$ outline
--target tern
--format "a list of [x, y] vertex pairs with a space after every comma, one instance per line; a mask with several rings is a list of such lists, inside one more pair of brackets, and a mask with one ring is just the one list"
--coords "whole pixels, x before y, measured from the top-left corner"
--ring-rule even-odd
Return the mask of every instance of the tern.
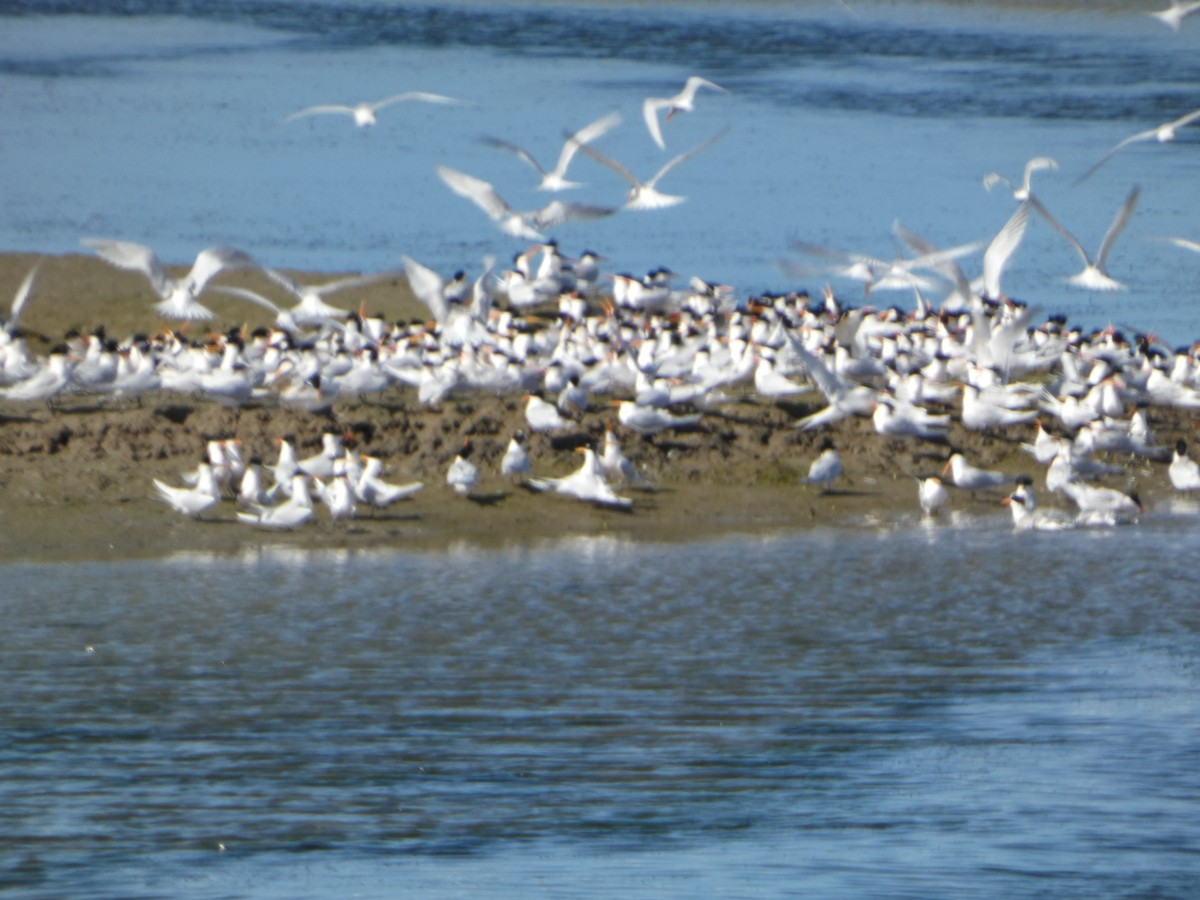
[[524, 431], [518, 430], [510, 440], [501, 462], [500, 472], [503, 477], [521, 480], [531, 472], [531, 465], [526, 447], [526, 436]]
[[246, 252], [226, 247], [208, 247], [198, 254], [189, 273], [182, 279], [176, 279], [168, 275], [162, 263], [149, 247], [133, 242], [96, 238], [83, 238], [81, 243], [95, 251], [105, 261], [121, 269], [139, 272], [146, 277], [161, 299], [153, 308], [164, 318], [188, 320], [207, 320], [215, 317], [214, 313], [196, 301], [213, 278], [226, 271], [257, 267], [257, 263]]
[[622, 509], [631, 509], [633, 500], [618, 496], [604, 479], [594, 450], [589, 447], [578, 447], [575, 451], [584, 455], [584, 461], [580, 468], [569, 475], [559, 478], [529, 478], [526, 483], [531, 489], [540, 492], [552, 492], [572, 497], [601, 506]]
[[727, 93], [729, 90], [699, 76], [691, 76], [687, 80], [682, 90], [674, 96], [666, 98], [646, 98], [643, 102], [643, 115], [649, 134], [659, 148], [665, 150], [665, 145], [658, 116], [661, 110], [667, 110], [664, 121], [668, 121], [678, 112], [693, 111], [696, 93], [702, 88]]
[[511, 152], [532, 167], [542, 177], [536, 189], [544, 191], [559, 191], [583, 186], [582, 183], [567, 180], [566, 175], [567, 169], [577, 153], [580, 146], [598, 139], [620, 123], [620, 114], [612, 113], [593, 122], [566, 138], [554, 169], [549, 171], [545, 170], [532, 155], [517, 145], [497, 138], [485, 137], [484, 142], [491, 146]]
[[11, 305], [8, 320], [0, 325], [0, 332], [5, 338], [1, 343], [6, 343], [15, 333], [20, 316], [32, 293], [34, 283], [44, 260], [39, 258], [18, 287]]
[[1026, 163], [1021, 184], [1015, 185], [999, 173], [991, 172], [984, 176], [983, 183], [985, 190], [990, 191], [994, 185], [1001, 182], [1009, 186], [1014, 199], [1021, 203], [1031, 197], [1031, 179], [1034, 172], [1047, 169], [1058, 170], [1058, 164], [1056, 160], [1050, 157], [1036, 157], [1031, 159]]
[[1059, 510], [1042, 509], [1038, 507], [1031, 480], [1026, 476], [1018, 476], [1017, 486], [1010, 495], [1002, 499], [1002, 503], [1009, 506], [1012, 514], [1014, 527], [1019, 530], [1067, 530], [1075, 527], [1076, 520]]
[[1190, 491], [1200, 489], [1200, 464], [1188, 457], [1187, 443], [1182, 439], [1178, 439], [1168, 471], [1169, 480], [1174, 488], [1179, 491]]
[[830, 485], [842, 476], [843, 469], [842, 462], [835, 446], [829, 438], [823, 438], [820, 447], [821, 453], [811, 464], [807, 476], [802, 483], [818, 485], [823, 493], [828, 490]]
[[[537, 211], [516, 211], [504, 200], [489, 182], [439, 164], [437, 172], [442, 181], [455, 193], [471, 201], [488, 215], [505, 234], [520, 239], [545, 242], [547, 238], [537, 229], [555, 227], [569, 221], [603, 218], [616, 212], [616, 208], [574, 203], [556, 200]], [[587, 145], [580, 144], [585, 150]]]
[[364, 454], [361, 458], [364, 466], [355, 488], [356, 497], [363, 503], [376, 508], [384, 508], [395, 502], [412, 497], [424, 487], [423, 482], [414, 482], [406, 484], [394, 484], [386, 482], [382, 479], [382, 459]]
[[949, 497], [940, 477], [935, 475], [920, 479], [918, 486], [918, 501], [923, 511], [926, 516], [938, 516], [948, 503]]
[[473, 445], [468, 439], [453, 460], [447, 472], [446, 480], [448, 485], [458, 494], [462, 496], [468, 495], [475, 485], [478, 477], [478, 470], [476, 465], [470, 458], [473, 453]]
[[401, 102], [414, 101], [438, 104], [459, 104], [463, 101], [438, 94], [423, 92], [405, 92], [374, 102], [361, 102], [355, 105], [333, 104], [320, 104], [304, 108], [289, 115], [283, 120], [285, 124], [304, 117], [324, 114], [347, 115], [353, 119], [356, 126], [363, 128], [374, 126], [377, 121], [377, 113], [384, 108]]
[[185, 488], [171, 486], [157, 479], [152, 481], [160, 499], [168, 504], [177, 512], [197, 518], [205, 511], [217, 503], [220, 498], [220, 490], [213, 470], [208, 460], [204, 458], [199, 465], [197, 483], [195, 487]]
[[285, 530], [292, 530], [309, 521], [313, 515], [313, 507], [308, 485], [308, 477], [301, 472], [292, 476], [290, 498], [279, 505], [267, 507], [263, 506], [252, 507], [253, 512], [237, 512], [237, 518], [241, 522], [266, 528]]
[[1147, 14], [1157, 19], [1176, 32], [1180, 31], [1185, 18], [1200, 9], [1200, 0], [1171, 0], [1168, 9], [1147, 12]]
[[1140, 187], [1134, 186], [1105, 234], [1094, 260], [1075, 236], [1053, 217], [1040, 201], [1031, 197], [1029, 201], [1034, 207], [1075, 249], [1085, 262], [1085, 269], [1066, 280], [1068, 284], [1088, 290], [1110, 292], [1124, 289], [1124, 285], [1110, 276], [1105, 269], [1107, 258], [1116, 239], [1125, 227], [1137, 204], [1140, 194]]
[[1177, 135], [1177, 131], [1200, 118], [1200, 109], [1196, 109], [1174, 120], [1134, 134], [1127, 137], [1120, 141], [1074, 183], [1078, 185], [1088, 178], [1121, 149], [1135, 142], [1153, 140], [1163, 144], [1174, 141]]
[[672, 207], [685, 201], [685, 196], [663, 194], [657, 190], [656, 185], [665, 175], [678, 165], [691, 158], [718, 141], [726, 134], [728, 130], [722, 130], [705, 141], [687, 151], [676, 156], [659, 169], [655, 175], [645, 182], [640, 181], [625, 166], [586, 144], [581, 144], [580, 149], [597, 161], [613, 169], [631, 184], [626, 200], [624, 208], [632, 210], [652, 210]]
[[955, 486], [972, 492], [1003, 486], [1009, 480], [1009, 476], [999, 471], [983, 469], [970, 464], [962, 453], [956, 452], [949, 458], [943, 471], [943, 475], [949, 472]]

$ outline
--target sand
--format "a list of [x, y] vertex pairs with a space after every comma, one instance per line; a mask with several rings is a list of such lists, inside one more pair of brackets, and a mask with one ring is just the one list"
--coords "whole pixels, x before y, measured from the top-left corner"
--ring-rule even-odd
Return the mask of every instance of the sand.
[[[954, 422], [948, 445], [908, 438], [888, 439], [876, 435], [868, 419], [852, 419], [828, 429], [802, 433], [792, 423], [823, 405], [818, 394], [788, 403], [762, 403], [745, 391], [704, 416], [698, 428], [646, 438], [618, 430], [626, 454], [653, 484], [653, 490], [621, 489], [634, 502], [630, 512], [596, 508], [568, 498], [536, 494], [499, 476], [499, 461], [512, 434], [524, 426], [522, 397], [473, 394], [448, 400], [437, 411], [421, 407], [412, 389], [391, 388], [375, 402], [336, 404], [327, 416], [263, 405], [233, 409], [161, 392], [139, 402], [79, 395], [63, 398], [59, 409], [0, 400], [0, 550], [4, 560], [89, 560], [158, 557], [179, 552], [239, 553], [263, 547], [440, 549], [456, 545], [511, 546], [575, 535], [614, 535], [636, 540], [690, 540], [739, 533], [763, 534], [802, 528], [913, 527], [920, 521], [916, 476], [940, 473], [953, 445], [977, 465], [1032, 476], [1040, 489], [1043, 469], [1018, 446], [1035, 435], [1032, 424], [996, 434], [970, 433]], [[236, 522], [234, 501], [226, 500], [197, 521], [179, 515], [154, 498], [153, 478], [180, 485], [180, 475], [195, 468], [209, 438], [239, 438], [246, 457], [275, 458], [275, 438], [291, 435], [301, 457], [316, 452], [326, 429], [349, 435], [363, 452], [384, 458], [390, 482], [424, 481], [425, 487], [415, 498], [346, 523], [332, 523], [322, 507], [313, 522], [292, 533], [264, 532]], [[21, 324], [33, 348], [42, 352], [69, 328], [89, 329], [102, 322], [112, 337], [161, 330], [145, 280], [85, 256], [47, 257]], [[598, 401], [568, 434], [529, 438], [535, 476], [565, 475], [580, 463], [571, 447], [601, 439], [614, 410]], [[402, 275], [337, 299], [396, 320], [419, 315]], [[1110, 458], [1127, 466], [1126, 475], [1105, 481], [1113, 487], [1136, 487], [1149, 510], [1172, 494], [1164, 463]], [[845, 477], [828, 493], [800, 483], [825, 436], [832, 437], [843, 458]], [[445, 485], [445, 469], [468, 437], [475, 446], [481, 477], [471, 500], [457, 496]], [[951, 488], [951, 510], [994, 517], [997, 528], [1011, 527], [1001, 490], [974, 496]], [[205, 302], [222, 317], [214, 330], [264, 321], [253, 306], [206, 293]], [[1149, 423], [1167, 446], [1194, 428], [1191, 413], [1152, 408]], [[0, 291], [13, 292], [37, 257], [23, 254], [0, 255]], [[260, 274], [221, 279], [271, 292]], [[1042, 490], [1042, 505], [1057, 504]], [[315, 282], [331, 276], [301, 276]]]

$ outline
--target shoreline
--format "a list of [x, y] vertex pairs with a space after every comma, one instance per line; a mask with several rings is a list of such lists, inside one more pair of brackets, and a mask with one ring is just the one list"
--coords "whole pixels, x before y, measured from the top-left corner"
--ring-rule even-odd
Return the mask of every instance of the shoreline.
[[[6, 561], [62, 561], [164, 557], [181, 551], [234, 555], [249, 548], [446, 549], [462, 542], [484, 547], [526, 546], [548, 538], [611, 534], [638, 540], [688, 541], [738, 534], [765, 534], [817, 527], [864, 527], [920, 520], [916, 477], [941, 473], [952, 447], [964, 451], [975, 465], [1032, 477], [1045, 506], [1064, 506], [1042, 488], [1042, 466], [1018, 446], [1034, 437], [1034, 425], [1014, 426], [1001, 435], [967, 431], [955, 417], [946, 443], [878, 436], [869, 419], [853, 417], [828, 428], [800, 432], [793, 422], [824, 404], [819, 395], [772, 403], [754, 396], [752, 386], [733, 388], [721, 406], [705, 411], [699, 426], [646, 438], [618, 428], [625, 453], [656, 489], [616, 489], [633, 500], [632, 512], [601, 509], [564, 497], [535, 494], [500, 477], [498, 463], [513, 432], [526, 427], [520, 395], [465, 394], [448, 398], [437, 411], [419, 405], [415, 389], [394, 386], [370, 403], [336, 402], [329, 416], [268, 405], [231, 408], [158, 391], [136, 401], [71, 394], [54, 413], [44, 404], [0, 400], [0, 551]], [[426, 487], [412, 499], [334, 527], [320, 503], [313, 522], [289, 534], [258, 530], [234, 520], [234, 501], [225, 500], [200, 522], [179, 515], [154, 498], [153, 478], [179, 486], [182, 473], [194, 469], [210, 438], [239, 438], [245, 458], [259, 455], [268, 466], [274, 459], [274, 439], [291, 435], [299, 458], [315, 452], [325, 429], [350, 434], [361, 451], [383, 458], [389, 482], [423, 481]], [[87, 256], [46, 257], [21, 324], [23, 330], [57, 341], [66, 327], [91, 328], [103, 321], [113, 337], [162, 329], [143, 278]], [[613, 413], [599, 395], [569, 433], [553, 438], [534, 433], [528, 442], [533, 476], [555, 478], [579, 466], [573, 446], [600, 441]], [[419, 312], [402, 275], [341, 298], [344, 306], [379, 310], [395, 321]], [[1103, 479], [1110, 487], [1136, 485], [1148, 510], [1173, 495], [1164, 464], [1135, 460], [1123, 476]], [[445, 469], [468, 437], [476, 447], [480, 479], [475, 503], [455, 495], [445, 483]], [[846, 473], [828, 494], [801, 482], [825, 437], [831, 437], [840, 451]], [[974, 497], [952, 487], [949, 511], [999, 515], [998, 527], [1011, 528], [999, 489]], [[1153, 407], [1149, 419], [1161, 445], [1190, 435], [1195, 416], [1187, 410]], [[13, 292], [37, 257], [0, 253], [0, 286]], [[254, 308], [231, 300], [236, 319], [214, 294], [223, 326], [254, 324]], [[262, 275], [249, 272], [221, 283], [252, 283]], [[44, 353], [43, 342], [33, 337], [30, 350]]]

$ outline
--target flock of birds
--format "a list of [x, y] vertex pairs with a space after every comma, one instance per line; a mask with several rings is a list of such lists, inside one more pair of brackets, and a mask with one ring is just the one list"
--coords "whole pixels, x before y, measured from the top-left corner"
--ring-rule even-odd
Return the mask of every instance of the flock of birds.
[[[233, 247], [204, 248], [184, 277], [173, 277], [149, 247], [128, 241], [86, 237], [82, 243], [108, 264], [143, 275], [158, 298], [153, 309], [170, 321], [205, 322], [216, 317], [200, 300], [207, 290], [249, 302], [268, 312], [271, 326], [189, 340], [182, 329], [115, 341], [103, 331], [71, 335], [44, 356], [33, 356], [17, 325], [33, 290], [40, 262], [20, 286], [0, 335], [0, 399], [55, 404], [75, 392], [129, 399], [162, 390], [232, 406], [272, 403], [316, 412], [395, 389], [415, 389], [418, 403], [434, 408], [463, 391], [525, 394], [525, 428], [512, 436], [499, 473], [532, 489], [627, 511], [635, 505], [615, 488], [650, 486], [624, 454], [614, 424], [600, 446], [580, 446], [582, 465], [564, 478], [532, 475], [526, 432], [553, 434], [576, 428], [588, 412], [613, 408], [621, 430], [648, 438], [669, 430], [699, 429], [729, 401], [816, 405], [793, 423], [800, 430], [829, 429], [848, 417], [869, 417], [879, 436], [934, 442], [950, 450], [944, 472], [919, 478], [917, 503], [930, 516], [948, 505], [948, 483], [972, 493], [1016, 485], [1006, 496], [1017, 527], [1043, 529], [1133, 522], [1144, 511], [1136, 495], [1092, 483], [1124, 468], [1093, 458], [1099, 452], [1165, 462], [1177, 490], [1200, 490], [1200, 475], [1182, 440], [1172, 449], [1154, 443], [1146, 410], [1158, 406], [1200, 410], [1200, 350], [1162, 348], [1150, 334], [1129, 339], [1113, 328], [1086, 335], [1058, 316], [1035, 325], [1035, 311], [1003, 294], [1001, 277], [1036, 213], [1078, 251], [1084, 268], [1067, 283], [1093, 292], [1121, 289], [1105, 267], [1110, 250], [1136, 208], [1140, 190], [1132, 188], [1094, 256], [1056, 219], [1032, 190], [1033, 174], [1058, 167], [1050, 156], [1029, 160], [1019, 185], [991, 172], [983, 185], [1007, 184], [1018, 206], [992, 241], [941, 249], [897, 225], [908, 254], [888, 260], [802, 243], [796, 249], [814, 260], [794, 272], [860, 280], [868, 296], [891, 289], [912, 292], [916, 308], [847, 306], [827, 286], [818, 300], [794, 291], [736, 302], [732, 288], [693, 278], [683, 287], [666, 267], [641, 276], [602, 270], [603, 257], [591, 250], [569, 259], [545, 233], [563, 222], [673, 206], [686, 198], [658, 189], [665, 175], [724, 136], [722, 131], [670, 160], [645, 181], [593, 146], [621, 122], [612, 112], [565, 136], [554, 167], [546, 170], [527, 150], [497, 137], [486, 142], [532, 167], [539, 191], [560, 192], [579, 186], [567, 174], [580, 153], [613, 170], [630, 184], [623, 208], [554, 201], [535, 211], [514, 210], [491, 183], [445, 165], [436, 169], [447, 188], [478, 206], [505, 235], [531, 243], [500, 273], [490, 257], [474, 279], [460, 271], [448, 278], [405, 256], [402, 269], [319, 284], [302, 284]], [[318, 455], [301, 461], [287, 439], [269, 470], [257, 456], [244, 460], [236, 440], [210, 440], [205, 458], [180, 487], [156, 480], [157, 495], [182, 515], [200, 516], [228, 495], [241, 504], [237, 519], [256, 526], [292, 529], [312, 520], [316, 498], [337, 522], [415, 495], [424, 483], [385, 483], [382, 459], [362, 455], [329, 432]], [[997, 433], [1037, 427], [1026, 447], [1045, 470], [1046, 489], [1072, 501], [1074, 515], [1038, 507], [1031, 479], [977, 468], [949, 443], [952, 417], [968, 430]], [[331, 294], [402, 274], [429, 316], [406, 324], [331, 305]], [[695, 111], [700, 93], [729, 93], [713, 81], [693, 75], [674, 96], [646, 98], [641, 107], [649, 139], [665, 151], [664, 127], [676, 114]], [[368, 129], [382, 110], [403, 102], [460, 103], [442, 94], [407, 92], [373, 103], [307, 106], [283, 121], [339, 114]], [[1168, 142], [1200, 117], [1200, 109], [1122, 139], [1078, 179], [1085, 180], [1123, 148], [1140, 141]], [[838, 449], [828, 438], [804, 481], [826, 491], [845, 475]], [[468, 440], [445, 472], [447, 486], [470, 497], [480, 475]], [[289, 298], [284, 301], [216, 281], [228, 271], [259, 270]], [[1200, 3], [1175, 1], [1156, 16], [1176, 31]], [[969, 278], [963, 262], [982, 248], [981, 272]], [[1200, 244], [1174, 237], [1177, 245], [1200, 253]]]

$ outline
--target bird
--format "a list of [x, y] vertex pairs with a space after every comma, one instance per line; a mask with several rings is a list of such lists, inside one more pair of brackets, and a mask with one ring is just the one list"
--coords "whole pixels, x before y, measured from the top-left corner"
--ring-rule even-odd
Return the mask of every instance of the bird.
[[1059, 510], [1043, 509], [1038, 506], [1031, 479], [1026, 476], [1020, 476], [1016, 479], [1017, 487], [1000, 502], [1009, 506], [1012, 515], [1014, 527], [1019, 530], [1041, 530], [1046, 531], [1071, 529], [1077, 525], [1076, 519]]
[[0, 330], [7, 339], [11, 339], [17, 328], [20, 316], [31, 295], [34, 283], [45, 259], [40, 257], [19, 285], [11, 305], [8, 319], [4, 321]]
[[354, 518], [357, 512], [355, 492], [345, 472], [341, 471], [335, 474], [328, 480], [314, 479], [314, 484], [319, 498], [328, 510], [333, 521]]
[[525, 484], [532, 490], [540, 492], [552, 492], [572, 497], [601, 506], [624, 509], [632, 508], [632, 499], [618, 496], [607, 483], [601, 473], [595, 451], [589, 447], [578, 447], [574, 450], [584, 455], [584, 461], [580, 468], [569, 475], [559, 478], [529, 478]]
[[182, 280], [171, 277], [151, 248], [134, 242], [97, 238], [83, 238], [81, 243], [95, 251], [105, 261], [121, 269], [139, 272], [147, 278], [161, 300], [153, 307], [163, 318], [189, 320], [208, 320], [216, 315], [197, 301], [211, 280], [222, 273], [230, 270], [259, 267], [249, 254], [237, 249], [226, 247], [208, 247], [199, 252], [188, 274]]
[[989, 172], [983, 179], [983, 187], [989, 192], [994, 185], [1001, 182], [1009, 186], [1012, 193], [1013, 198], [1019, 202], [1023, 202], [1031, 196], [1031, 179], [1034, 172], [1047, 169], [1058, 170], [1058, 163], [1054, 158], [1042, 156], [1030, 159], [1024, 168], [1023, 179], [1019, 185], [1015, 185], [1003, 176], [996, 172]]
[[581, 144], [580, 149], [597, 161], [611, 168], [628, 181], [631, 186], [623, 208], [631, 210], [656, 210], [672, 207], [685, 201], [686, 197], [678, 195], [669, 195], [659, 192], [656, 187], [659, 181], [676, 166], [693, 157], [721, 139], [727, 132], [723, 130], [689, 150], [674, 157], [658, 170], [656, 174], [645, 182], [641, 181], [631, 173], [629, 169], [587, 144]]
[[645, 489], [650, 488], [650, 483], [626, 456], [610, 422], [606, 429], [601, 452], [598, 458], [601, 467], [606, 477], [618, 483]]
[[253, 507], [251, 512], [237, 512], [237, 519], [243, 523], [271, 529], [292, 530], [309, 521], [313, 515], [313, 507], [308, 485], [308, 476], [298, 471], [292, 478], [290, 498], [275, 506], [261, 506]]
[[486, 144], [512, 153], [532, 167], [542, 177], [536, 189], [544, 191], [559, 191], [583, 186], [579, 183], [567, 180], [566, 173], [580, 146], [592, 142], [605, 134], [621, 122], [621, 116], [616, 113], [610, 113], [580, 129], [566, 138], [554, 169], [550, 171], [545, 170], [531, 154], [511, 142], [488, 136], [483, 139]]
[[511, 438], [501, 462], [500, 472], [504, 478], [522, 479], [531, 472], [531, 464], [525, 444], [526, 436], [524, 431], [518, 430]]
[[1079, 510], [1077, 520], [1082, 524], [1122, 524], [1133, 520], [1146, 511], [1136, 493], [1126, 493], [1116, 489], [1092, 485], [1076, 481], [1067, 481], [1061, 488], [1076, 504]]
[[293, 321], [301, 325], [321, 325], [333, 320], [343, 320], [349, 315], [346, 310], [328, 305], [323, 299], [327, 294], [373, 284], [398, 275], [397, 271], [387, 271], [336, 279], [317, 285], [301, 284], [285, 273], [265, 266], [262, 271], [271, 279], [299, 301], [287, 311]]
[[678, 112], [693, 111], [696, 93], [702, 88], [727, 93], [728, 89], [700, 76], [690, 76], [681, 91], [672, 97], [662, 98], [650, 97], [643, 100], [643, 117], [651, 138], [660, 149], [666, 150], [658, 116], [661, 110], [666, 110], [664, 121], [668, 121]]
[[239, 482], [237, 500], [239, 504], [247, 507], [271, 505], [275, 499], [275, 489], [264, 489], [263, 482], [262, 459], [253, 455], [249, 460]]
[[205, 457], [198, 466], [199, 477], [194, 487], [178, 487], [172, 486], [158, 479], [153, 479], [153, 485], [157, 492], [159, 498], [177, 512], [200, 519], [202, 513], [220, 501], [220, 490], [213, 469]]
[[701, 419], [701, 414], [677, 415], [661, 409], [639, 405], [633, 401], [625, 400], [609, 401], [618, 408], [618, 421], [630, 430], [643, 435], [654, 435], [666, 430], [696, 427]]
[[478, 470], [476, 465], [470, 458], [473, 453], [473, 444], [467, 439], [452, 461], [447, 473], [446, 480], [448, 485], [458, 494], [464, 496], [468, 495], [475, 485], [478, 477]]
[[568, 221], [597, 219], [616, 213], [616, 208], [554, 200], [537, 211], [516, 211], [502, 198], [491, 183], [440, 164], [435, 168], [442, 181], [455, 193], [471, 201], [488, 215], [506, 235], [520, 239], [545, 242], [546, 238], [537, 228], [554, 228]]
[[824, 493], [834, 481], [840, 478], [843, 472], [843, 466], [838, 451], [831, 440], [825, 437], [820, 444], [820, 454], [811, 464], [807, 475], [801, 483], [818, 485]]
[[1114, 242], [1126, 225], [1136, 206], [1140, 195], [1140, 188], [1135, 185], [1130, 192], [1106, 233], [1094, 260], [1075, 236], [1054, 218], [1040, 201], [1031, 197], [1028, 202], [1072, 245], [1085, 262], [1085, 269], [1066, 280], [1068, 284], [1088, 290], [1110, 292], [1124, 289], [1124, 285], [1110, 276], [1106, 270], [1106, 262]]
[[560, 430], [571, 426], [571, 422], [563, 417], [556, 406], [536, 394], [526, 394], [525, 420], [530, 429], [535, 432], [547, 432]]
[[284, 124], [309, 116], [325, 114], [346, 115], [351, 117], [358, 128], [365, 128], [373, 126], [377, 123], [377, 113], [384, 108], [401, 102], [414, 101], [438, 104], [461, 104], [460, 100], [439, 94], [423, 92], [403, 92], [375, 102], [361, 102], [353, 105], [337, 104], [322, 104], [306, 107], [289, 115], [283, 120]]
[[46, 401], [52, 410], [55, 409], [55, 401], [67, 388], [70, 384], [75, 361], [66, 344], [58, 344], [52, 348], [44, 363], [26, 378], [0, 391], [0, 397], [7, 400], [23, 402]]
[[1180, 32], [1185, 18], [1200, 9], [1200, 0], [1170, 0], [1170, 4], [1165, 10], [1148, 11], [1147, 14], [1157, 19], [1176, 32]]
[[363, 503], [376, 508], [384, 508], [395, 502], [412, 497], [424, 487], [423, 482], [414, 482], [406, 484], [394, 484], [386, 482], [382, 479], [382, 460], [378, 457], [363, 454], [361, 458], [363, 469], [355, 488], [356, 497]]
[[1200, 489], [1200, 464], [1189, 458], [1186, 441], [1179, 439], [1176, 443], [1171, 462], [1168, 467], [1168, 477], [1173, 487], [1179, 491], [1190, 491]]
[[961, 452], [955, 452], [949, 458], [943, 471], [943, 475], [949, 472], [955, 486], [972, 492], [998, 487], [1009, 481], [1009, 476], [999, 471], [983, 469], [970, 464]]
[[344, 453], [343, 436], [333, 432], [324, 432], [322, 436], [322, 448], [319, 452], [296, 462], [297, 468], [300, 472], [319, 478], [329, 478], [335, 473], [335, 463]]
[[1088, 170], [1076, 180], [1075, 184], [1078, 185], [1088, 178], [1121, 149], [1135, 142], [1152, 140], [1162, 143], [1167, 143], [1175, 140], [1178, 130], [1190, 124], [1200, 117], [1200, 107], [1176, 119], [1136, 133], [1125, 138], [1119, 142]]
[[939, 476], [934, 475], [919, 479], [918, 490], [918, 500], [923, 512], [927, 516], [938, 516], [948, 503], [949, 496]]

